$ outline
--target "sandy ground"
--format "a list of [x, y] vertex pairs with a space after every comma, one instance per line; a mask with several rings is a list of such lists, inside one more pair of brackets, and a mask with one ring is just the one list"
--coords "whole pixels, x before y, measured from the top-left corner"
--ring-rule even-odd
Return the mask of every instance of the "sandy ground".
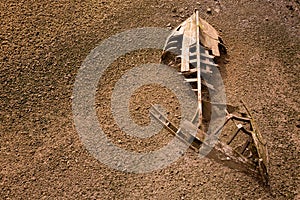
[[[300, 48], [299, 13], [300, 5], [298, 0], [280, 0], [276, 1], [258, 0], [247, 1], [243, 0], [201, 1], [142, 0], [62, 1], [9, 1], [0, 2], [0, 49], [1, 74], [0, 79], [0, 104], [1, 108], [0, 141], [0, 199], [300, 199], [299, 177], [300, 171], [299, 137], [300, 119], [299, 100]], [[268, 144], [270, 159], [270, 177], [271, 191], [266, 190], [252, 178], [224, 167], [205, 158], [200, 160], [194, 152], [190, 151], [166, 168], [145, 174], [125, 173], [111, 169], [95, 159], [83, 146], [75, 129], [72, 112], [72, 91], [78, 69], [89, 52], [107, 38], [115, 34], [132, 28], [143, 27], [174, 27], [191, 15], [195, 8], [199, 8], [201, 17], [218, 29], [228, 48], [229, 60], [224, 71], [224, 83], [226, 88], [227, 102], [238, 105], [240, 97], [247, 101]], [[114, 124], [109, 107], [112, 87], [125, 71], [140, 64], [159, 61], [160, 51], [140, 51], [120, 58], [106, 71], [105, 76], [99, 83], [96, 101], [98, 118], [101, 125], [116, 145], [136, 151], [153, 150], [164, 146], [170, 137], [164, 132], [147, 141], [140, 142], [126, 136]], [[176, 105], [176, 100], [167, 98], [171, 96], [165, 89], [152, 87], [137, 91], [132, 101], [133, 115], [140, 124], [147, 123], [148, 117], [143, 113], [135, 112], [135, 106], [146, 104], [138, 96], [149, 95], [149, 99], [154, 98], [153, 102], [159, 101], [172, 111]], [[206, 14], [207, 7], [212, 9], [212, 14]], [[112, 131], [118, 134], [112, 135]]]

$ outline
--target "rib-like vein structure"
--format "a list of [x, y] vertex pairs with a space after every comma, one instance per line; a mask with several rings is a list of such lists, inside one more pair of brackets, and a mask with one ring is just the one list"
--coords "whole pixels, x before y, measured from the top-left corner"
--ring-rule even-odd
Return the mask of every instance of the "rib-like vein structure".
[[[163, 63], [177, 68], [179, 72], [185, 76], [185, 81], [192, 84], [193, 90], [197, 95], [198, 101], [198, 107], [194, 119], [190, 122], [185, 122], [186, 130], [196, 130], [196, 136], [188, 131], [183, 132], [181, 128], [176, 127], [172, 122], [157, 109], [152, 110], [151, 114], [161, 123], [174, 135], [186, 143], [193, 149], [198, 152], [201, 147], [211, 145], [206, 143], [205, 138], [217, 135], [231, 123], [235, 128], [230, 133], [226, 133], [226, 142], [219, 141], [215, 143], [207, 157], [226, 166], [254, 177], [261, 181], [264, 185], [268, 185], [268, 156], [266, 144], [260, 132], [256, 127], [254, 120], [248, 109], [242, 102], [245, 112], [235, 112], [229, 113], [226, 109], [226, 119], [224, 124], [212, 135], [208, 136], [205, 131], [203, 120], [203, 116], [208, 114], [204, 112], [210, 112], [201, 107], [205, 104], [215, 104], [212, 102], [204, 102], [202, 86], [207, 88], [211, 91], [215, 89], [214, 84], [204, 80], [202, 77], [213, 73], [215, 67], [219, 66], [214, 62], [215, 57], [220, 57], [220, 49], [224, 46], [220, 37], [215, 29], [205, 21], [199, 17], [197, 9], [194, 14], [173, 30], [172, 34], [167, 39], [161, 61]], [[238, 145], [233, 145], [237, 141], [243, 144]], [[238, 139], [242, 135], [243, 140]]]

